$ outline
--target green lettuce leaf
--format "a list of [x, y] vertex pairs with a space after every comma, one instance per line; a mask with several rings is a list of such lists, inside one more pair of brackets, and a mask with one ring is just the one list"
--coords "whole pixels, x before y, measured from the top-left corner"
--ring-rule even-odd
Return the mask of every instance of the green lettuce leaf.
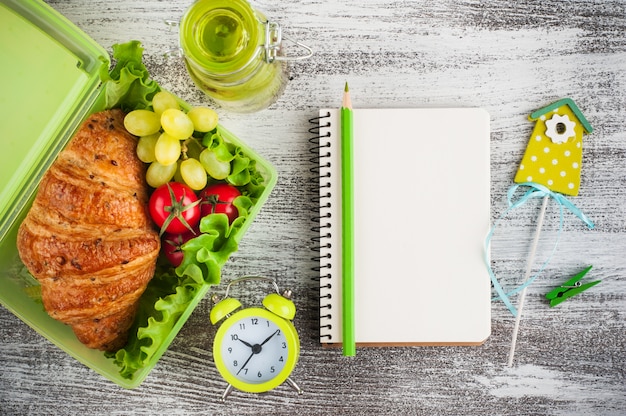
[[206, 134], [202, 140], [203, 146], [211, 150], [216, 155], [218, 160], [227, 162], [231, 162], [235, 158], [234, 150], [234, 146], [229, 144], [225, 142], [222, 136], [218, 131], [214, 131]]
[[151, 107], [152, 97], [161, 89], [156, 81], [151, 80], [147, 69], [143, 63], [142, 57], [143, 49], [139, 41], [131, 41], [126, 43], [113, 45], [113, 57], [116, 62], [115, 66], [110, 70], [103, 68], [100, 77], [105, 86], [105, 108], [120, 108], [127, 112], [137, 109], [143, 109]]

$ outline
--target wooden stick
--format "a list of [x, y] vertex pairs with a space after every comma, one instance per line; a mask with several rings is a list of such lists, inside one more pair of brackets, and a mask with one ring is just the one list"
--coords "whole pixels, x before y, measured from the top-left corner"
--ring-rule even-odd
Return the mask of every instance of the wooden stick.
[[[537, 226], [528, 259], [525, 273], [524, 282], [527, 282], [530, 277], [535, 256], [542, 227], [549, 198], [547, 194], [543, 199], [541, 208], [537, 222]], [[513, 332], [508, 362], [508, 366], [512, 368], [514, 357], [520, 322], [523, 310], [527, 288], [527, 286], [522, 289], [517, 310], [517, 314]]]

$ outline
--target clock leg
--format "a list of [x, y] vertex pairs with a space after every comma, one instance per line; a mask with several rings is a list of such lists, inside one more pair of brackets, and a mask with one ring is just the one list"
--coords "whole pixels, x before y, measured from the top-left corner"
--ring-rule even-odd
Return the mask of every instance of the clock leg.
[[299, 395], [303, 394], [303, 391], [289, 376], [286, 381], [289, 385], [297, 391]]
[[229, 383], [222, 395], [221, 400], [223, 402], [227, 401], [226, 400], [226, 399], [231, 392], [233, 391], [234, 387], [230, 384]]

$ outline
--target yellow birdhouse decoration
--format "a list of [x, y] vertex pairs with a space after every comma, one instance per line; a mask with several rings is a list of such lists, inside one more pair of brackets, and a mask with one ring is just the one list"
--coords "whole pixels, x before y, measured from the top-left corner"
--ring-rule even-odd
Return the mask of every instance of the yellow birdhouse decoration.
[[531, 182], [540, 184], [555, 192], [574, 196], [578, 195], [581, 175], [583, 134], [592, 132], [592, 127], [572, 100], [568, 98], [564, 98], [531, 114], [528, 119], [536, 122], [526, 150], [514, 180], [517, 183]]

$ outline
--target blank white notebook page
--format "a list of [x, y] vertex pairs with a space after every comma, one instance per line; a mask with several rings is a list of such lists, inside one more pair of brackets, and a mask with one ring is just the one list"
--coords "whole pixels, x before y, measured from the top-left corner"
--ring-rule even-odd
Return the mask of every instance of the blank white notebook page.
[[[491, 329], [490, 279], [484, 261], [484, 242], [490, 226], [490, 129], [488, 112], [474, 108], [448, 109], [354, 109], [354, 167], [355, 333], [358, 344], [480, 344], [489, 337]], [[330, 198], [322, 201], [322, 206], [330, 201], [330, 208], [321, 208], [321, 217], [330, 212], [331, 217], [323, 220], [330, 224], [329, 248], [322, 248], [320, 255], [330, 254], [331, 279], [321, 279], [321, 343], [341, 343], [341, 165], [339, 112], [335, 109], [322, 109], [319, 116], [330, 114], [330, 118], [322, 118], [320, 136], [330, 133], [330, 137], [321, 139], [329, 144], [321, 153], [329, 152], [330, 168], [321, 169], [321, 185], [330, 180]], [[327, 171], [331, 179], [322, 178]]]

